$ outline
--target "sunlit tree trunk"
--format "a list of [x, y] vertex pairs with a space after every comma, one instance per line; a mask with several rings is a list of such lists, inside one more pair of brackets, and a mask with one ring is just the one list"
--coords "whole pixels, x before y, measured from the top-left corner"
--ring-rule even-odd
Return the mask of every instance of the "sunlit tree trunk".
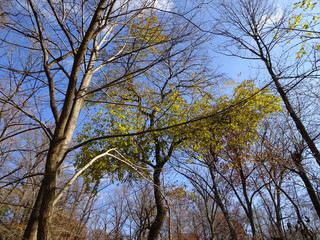
[[161, 177], [162, 168], [157, 168], [154, 170], [153, 177], [153, 185], [154, 197], [156, 205], [156, 215], [154, 220], [153, 221], [149, 231], [148, 240], [154, 240], [158, 239], [159, 236], [166, 216], [166, 208], [163, 201], [163, 194], [161, 188], [161, 181], [160, 177]]

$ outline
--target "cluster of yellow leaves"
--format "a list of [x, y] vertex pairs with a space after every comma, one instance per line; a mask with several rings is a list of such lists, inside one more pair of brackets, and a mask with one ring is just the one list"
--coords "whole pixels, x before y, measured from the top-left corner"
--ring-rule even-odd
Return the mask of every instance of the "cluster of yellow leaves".
[[[258, 89], [252, 81], [246, 81], [235, 88], [233, 96], [229, 97], [223, 96], [216, 100], [208, 93], [204, 94], [200, 89], [195, 88], [193, 97], [186, 97], [175, 87], [169, 87], [165, 97], [147, 84], [141, 85], [128, 81], [122, 85], [111, 89], [108, 94], [113, 96], [114, 104], [108, 104], [99, 108], [96, 116], [88, 122], [79, 138], [80, 140], [107, 135], [117, 135], [125, 134], [177, 125], [205, 116], [202, 120], [196, 121], [162, 131], [152, 131], [148, 133], [134, 136], [111, 138], [85, 147], [78, 159], [78, 167], [84, 165], [87, 159], [107, 149], [115, 147], [122, 151], [134, 163], [144, 167], [146, 162], [151, 162], [154, 155], [154, 142], [160, 143], [164, 152], [171, 142], [181, 138], [185, 140], [177, 148], [187, 149], [201, 154], [211, 149], [222, 155], [226, 150], [235, 157], [239, 149], [249, 152], [249, 146], [257, 137], [256, 131], [260, 121], [270, 114], [281, 110], [279, 98], [273, 95], [266, 89]], [[98, 162], [86, 172], [86, 180], [90, 182], [98, 181], [106, 172], [117, 175], [119, 180], [123, 180], [130, 171], [128, 167], [109, 158]], [[249, 160], [246, 154], [234, 158], [234, 162], [228, 162], [226, 167], [230, 168]]]
[[[109, 135], [119, 137], [109, 138], [84, 146], [77, 160], [76, 167], [80, 168], [95, 156], [111, 148], [117, 148], [133, 163], [143, 168], [153, 161], [155, 144], [161, 145], [161, 153], [165, 152], [171, 147], [173, 142], [180, 142], [174, 147], [188, 149], [201, 153], [211, 148], [218, 152], [224, 149], [235, 147], [243, 148], [257, 137], [255, 132], [260, 121], [269, 114], [280, 110], [279, 99], [265, 89], [258, 89], [252, 81], [246, 81], [235, 88], [233, 96], [229, 97], [223, 96], [218, 99], [214, 98], [209, 91], [205, 92], [200, 88], [194, 87], [192, 94], [186, 95], [169, 82], [165, 84], [165, 89], [160, 90], [155, 78], [147, 70], [140, 79], [136, 76], [130, 75], [121, 83], [107, 90], [107, 94], [111, 99], [108, 104], [96, 105], [96, 114], [84, 125], [83, 130], [79, 137], [79, 141]], [[141, 56], [142, 60], [150, 53], [155, 54], [162, 54], [157, 44], [167, 40], [157, 19], [151, 16], [147, 18], [143, 17], [134, 23], [130, 29], [130, 36], [135, 39], [134, 44], [142, 44], [147, 45], [149, 50]], [[119, 181], [130, 177], [134, 177], [135, 172], [127, 165], [109, 157], [105, 157], [97, 162], [85, 172], [85, 181], [90, 182], [98, 182], [107, 173]], [[110, 71], [110, 75], [114, 74], [116, 78], [119, 73], [118, 69]], [[139, 132], [145, 133], [132, 136], [128, 135]], [[164, 131], [159, 130], [168, 126], [176, 126], [168, 128]]]
[[233, 96], [231, 98], [223, 97], [217, 100], [217, 104], [215, 107], [214, 111], [220, 111], [224, 112], [220, 116], [210, 120], [205, 124], [208, 124], [207, 130], [211, 131], [210, 136], [215, 136], [220, 139], [228, 135], [228, 142], [233, 145], [243, 144], [257, 137], [254, 131], [258, 128], [259, 122], [265, 118], [268, 114], [279, 111], [281, 110], [280, 103], [280, 99], [276, 96], [272, 94], [266, 89], [260, 89], [256, 87], [252, 81], [245, 81], [235, 88]]
[[146, 44], [149, 46], [149, 50], [154, 54], [158, 52], [159, 50], [157, 47], [158, 44], [167, 41], [167, 35], [163, 34], [163, 29], [160, 22], [159, 22], [157, 17], [155, 16], [148, 16], [150, 17], [141, 16], [141, 17], [137, 19], [139, 20], [134, 22], [130, 28], [129, 32], [130, 36], [137, 40], [136, 46], [134, 47], [139, 48], [141, 44]]
[[229, 98], [223, 97], [219, 99], [215, 110], [224, 112], [221, 116], [213, 119], [209, 119], [201, 126], [202, 128], [196, 136], [197, 140], [195, 139], [192, 145], [194, 151], [202, 153], [205, 157], [210, 148], [210, 150], [224, 159], [228, 159], [232, 161], [226, 161], [224, 165], [228, 168], [231, 168], [239, 166], [243, 163], [249, 164], [253, 158], [250, 157], [251, 153], [250, 147], [258, 138], [257, 131], [260, 121], [264, 119], [270, 114], [281, 111], [280, 100], [278, 97], [272, 94], [266, 89], [260, 89], [256, 87], [252, 81], [246, 81], [235, 88], [233, 96]]
[[[154, 155], [154, 148], [155, 142], [161, 143], [164, 149], [169, 146], [170, 141], [174, 141], [176, 137], [176, 132], [175, 128], [169, 129], [165, 132], [156, 131], [155, 129], [160, 129], [164, 126], [169, 126], [181, 123], [187, 118], [191, 110], [188, 106], [187, 101], [173, 85], [167, 84], [165, 91], [160, 92], [158, 87], [156, 81], [163, 81], [156, 78], [151, 71], [147, 71], [138, 77], [130, 74], [120, 83], [107, 90], [107, 104], [95, 105], [97, 113], [84, 125], [83, 130], [77, 139], [80, 141], [103, 136], [118, 136], [87, 145], [83, 147], [76, 164], [77, 169], [81, 167], [93, 157], [111, 148], [116, 148], [122, 152], [132, 164], [145, 168], [147, 162], [151, 162]], [[155, 16], [150, 16], [142, 15], [133, 20], [128, 31], [128, 37], [130, 43], [125, 46], [130, 51], [137, 49], [143, 49], [137, 53], [134, 64], [138, 68], [140, 64], [162, 54], [161, 44], [167, 40], [167, 36], [165, 35], [161, 24]], [[105, 157], [94, 164], [84, 174], [87, 182], [99, 182], [102, 177], [107, 173], [114, 176], [118, 180], [123, 180], [135, 174], [133, 170], [125, 164], [113, 159]], [[123, 74], [121, 69], [111, 69], [109, 73], [109, 81], [116, 79]], [[131, 133], [147, 132], [144, 134], [129, 136]]]
[[307, 9], [313, 9], [317, 4], [318, 3], [311, 0], [302, 0], [302, 1], [295, 3], [293, 8], [295, 9], [297, 8], [301, 8], [306, 10]]
[[[320, 37], [319, 30], [318, 32], [317, 28], [319, 21], [319, 12], [314, 12], [318, 2], [312, 0], [303, 0], [295, 3], [293, 9], [298, 9], [301, 11], [291, 17], [288, 21], [290, 30], [289, 28], [288, 32], [291, 32], [292, 30], [296, 30], [300, 31], [300, 38], [303, 42], [310, 40], [319, 39]], [[296, 58], [301, 58], [306, 52], [306, 45], [307, 44], [303, 43], [297, 53]], [[313, 42], [309, 44], [315, 50], [319, 50], [320, 46], [317, 42]]]
[[[127, 81], [108, 90], [108, 95], [112, 97], [113, 103], [97, 107], [97, 114], [92, 117], [84, 126], [83, 131], [79, 136], [79, 141], [107, 135], [123, 135], [120, 137], [112, 138], [92, 144], [89, 144], [84, 147], [78, 159], [77, 166], [79, 168], [85, 164], [91, 157], [111, 148], [117, 148], [133, 163], [145, 168], [145, 163], [153, 161], [155, 143], [161, 144], [162, 151], [165, 152], [172, 142], [190, 136], [191, 132], [186, 130], [185, 126], [176, 127], [170, 128], [165, 131], [156, 131], [164, 127], [178, 125], [200, 115], [209, 109], [209, 102], [213, 99], [208, 97], [202, 98], [200, 93], [200, 89], [195, 88], [194, 93], [197, 96], [192, 99], [185, 96], [175, 87], [169, 83], [165, 92], [160, 92], [147, 82], [140, 82], [133, 79], [128, 79]], [[97, 182], [106, 172], [116, 175], [118, 180], [123, 180], [127, 173], [130, 169], [123, 164], [109, 158], [106, 158], [93, 165], [85, 174], [86, 182]], [[128, 134], [140, 132], [153, 130], [147, 133], [133, 136], [124, 136]]]

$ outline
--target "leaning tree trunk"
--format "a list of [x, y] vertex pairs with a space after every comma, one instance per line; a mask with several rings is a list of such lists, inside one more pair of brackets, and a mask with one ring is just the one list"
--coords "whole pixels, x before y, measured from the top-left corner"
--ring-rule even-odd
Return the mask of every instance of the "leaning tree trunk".
[[293, 154], [292, 153], [292, 158], [295, 165], [298, 171], [297, 172], [300, 177], [304, 183], [309, 196], [312, 203], [314, 207], [319, 218], [320, 218], [320, 202], [317, 194], [302, 164], [302, 158], [301, 153], [297, 153], [297, 152]]
[[40, 211], [40, 207], [42, 202], [43, 194], [43, 189], [41, 184], [41, 186], [37, 196], [36, 200], [34, 204], [33, 209], [29, 218], [26, 229], [23, 236], [23, 239], [32, 240], [36, 240], [37, 234], [38, 224]]
[[38, 193], [37, 198], [30, 216], [26, 229], [24, 233], [23, 239], [33, 240], [38, 239], [51, 239], [51, 220], [53, 209], [53, 202], [56, 196], [55, 191], [58, 172], [58, 164], [63, 157], [64, 152], [62, 148], [64, 142], [57, 140], [52, 140], [46, 160], [45, 173], [44, 179], [43, 179]]
[[42, 201], [40, 209], [39, 219], [38, 226], [37, 238], [43, 240], [52, 240], [51, 234], [51, 220], [53, 212], [54, 202], [56, 194], [56, 185], [58, 174], [58, 167], [59, 163], [63, 158], [63, 145], [64, 141], [55, 140], [50, 147], [46, 162], [45, 171], [45, 175], [41, 185], [43, 193]]
[[153, 185], [154, 195], [156, 206], [156, 216], [150, 228], [149, 234], [148, 236], [148, 240], [154, 240], [158, 239], [159, 235], [160, 235], [161, 229], [165, 220], [166, 213], [166, 209], [165, 206], [163, 202], [163, 195], [161, 189], [161, 185], [160, 176], [161, 178], [162, 166], [161, 168], [157, 168], [154, 170], [153, 179]]
[[[87, 90], [92, 78], [94, 65], [96, 60], [97, 49], [92, 54], [90, 59], [87, 63], [86, 71], [79, 82], [79, 75], [83, 63], [87, 53], [88, 47], [92, 40], [96, 35], [101, 17], [106, 9], [107, 0], [100, 0], [95, 11], [90, 23], [74, 57], [72, 68], [68, 80], [68, 86], [60, 115], [59, 115], [57, 106], [55, 104], [55, 95], [52, 93], [53, 89], [49, 89], [50, 93], [51, 106], [56, 122], [55, 131], [50, 142], [49, 150], [47, 155], [45, 169], [45, 175], [43, 180], [32, 212], [28, 222], [28, 226], [24, 233], [25, 239], [33, 240], [36, 234], [38, 239], [42, 240], [51, 239], [51, 218], [53, 213], [54, 201], [56, 197], [55, 191], [59, 168], [62, 163], [72, 138], [84, 100]], [[45, 70], [48, 82], [53, 82], [53, 76], [51, 72], [51, 67], [48, 63], [48, 50], [43, 39], [41, 22], [38, 17], [38, 13], [32, 0], [27, 1], [32, 8], [39, 28], [39, 32], [44, 59], [43, 66]], [[112, 10], [113, 3], [108, 7]]]
[[280, 82], [279, 78], [275, 72], [271, 62], [271, 59], [268, 57], [269, 53], [268, 51], [267, 56], [266, 56], [261, 45], [260, 40], [256, 37], [255, 36], [255, 40], [259, 49], [260, 56], [259, 54], [259, 56], [264, 63], [269, 74], [272, 79], [272, 80], [276, 87], [277, 91], [279, 94], [285, 106], [285, 107], [294, 123], [301, 136], [307, 144], [315, 159], [319, 166], [320, 166], [320, 152], [314, 140], [309, 133], [306, 128], [300, 117], [299, 117], [297, 113], [294, 109], [284, 88]]
[[209, 170], [212, 182], [212, 187], [214, 194], [214, 199], [221, 210], [228, 226], [230, 233], [230, 239], [233, 240], [238, 240], [237, 234], [236, 230], [229, 213], [223, 202], [219, 192], [217, 182], [216, 184], [216, 179], [214, 169], [215, 168], [209, 165]]

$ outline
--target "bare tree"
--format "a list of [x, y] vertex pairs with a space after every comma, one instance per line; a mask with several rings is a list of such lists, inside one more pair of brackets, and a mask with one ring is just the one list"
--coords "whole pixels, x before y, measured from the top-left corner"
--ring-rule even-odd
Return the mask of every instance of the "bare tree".
[[[237, 231], [235, 224], [235, 219], [233, 219], [227, 199], [229, 195], [230, 189], [223, 181], [216, 172], [216, 167], [213, 160], [214, 156], [207, 156], [202, 162], [198, 168], [186, 168], [186, 173], [182, 173], [191, 183], [194, 187], [200, 198], [205, 210], [202, 214], [206, 216], [208, 223], [210, 231], [210, 239], [214, 239], [223, 233], [220, 232], [219, 221], [225, 222], [228, 227], [229, 234], [224, 236], [225, 237], [236, 240], [237, 239], [241, 239], [241, 232]], [[217, 213], [217, 209], [220, 209], [221, 215]], [[224, 219], [220, 219], [222, 214]], [[219, 220], [216, 219], [220, 218]]]
[[[285, 108], [299, 133], [308, 148], [309, 152], [314, 158], [318, 165], [320, 164], [320, 155], [317, 144], [319, 134], [315, 127], [316, 123], [309, 118], [312, 109], [311, 105], [315, 103], [307, 100], [308, 97], [302, 100], [299, 94], [304, 95], [302, 90], [311, 83], [316, 75], [317, 77], [318, 61], [312, 57], [312, 53], [306, 54], [303, 60], [296, 55], [297, 48], [287, 43], [296, 40], [297, 33], [288, 31], [289, 27], [287, 22], [290, 16], [284, 8], [280, 11], [276, 4], [269, 1], [259, 0], [241, 0], [236, 2], [232, 2], [232, 5], [236, 4], [237, 7], [232, 7], [230, 2], [221, 2], [218, 12], [221, 16], [216, 30], [218, 34], [228, 39], [223, 48], [226, 54], [242, 58], [256, 60], [260, 60], [273, 84], [275, 88], [282, 100]], [[320, 216], [320, 209], [319, 200], [311, 194], [310, 197], [319, 216]], [[307, 106], [300, 111], [301, 103], [308, 102]], [[296, 163], [298, 160], [294, 157]], [[298, 151], [295, 155], [300, 154]]]

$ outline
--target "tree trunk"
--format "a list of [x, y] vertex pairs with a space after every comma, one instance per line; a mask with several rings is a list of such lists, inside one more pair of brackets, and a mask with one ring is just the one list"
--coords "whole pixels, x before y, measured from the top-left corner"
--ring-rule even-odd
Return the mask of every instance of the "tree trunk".
[[247, 188], [247, 181], [242, 168], [242, 164], [240, 164], [240, 168], [239, 170], [240, 174], [241, 182], [243, 193], [247, 207], [246, 212], [245, 210], [248, 220], [249, 220], [252, 233], [253, 239], [256, 239], [256, 230], [255, 226], [253, 213], [252, 202], [249, 197], [248, 195]]
[[219, 192], [218, 189], [215, 178], [214, 172], [213, 168], [209, 166], [210, 174], [212, 181], [212, 186], [214, 193], [214, 197], [217, 204], [221, 210], [227, 223], [230, 233], [230, 239], [233, 240], [237, 240], [237, 233], [233, 224], [230, 216], [228, 211], [223, 203]]
[[297, 168], [298, 172], [298, 174], [304, 183], [306, 187], [306, 189], [313, 205], [316, 211], [319, 218], [320, 218], [320, 202], [316, 192], [314, 189], [312, 184], [309, 178], [306, 173], [304, 168], [302, 164], [301, 154], [292, 154], [293, 161]]
[[166, 209], [163, 203], [163, 197], [161, 189], [161, 184], [160, 177], [162, 170], [162, 168], [157, 168], [154, 170], [153, 179], [153, 185], [156, 207], [157, 213], [156, 211], [156, 216], [150, 228], [149, 234], [148, 236], [148, 240], [154, 240], [158, 239], [159, 235], [160, 235], [161, 229], [165, 219], [166, 213]]
[[260, 48], [259, 47], [261, 56], [260, 54], [261, 59], [264, 63], [269, 73], [284, 104], [290, 116], [294, 122], [297, 129], [304, 140], [307, 144], [315, 159], [319, 166], [320, 166], [320, 153], [314, 141], [305, 127], [305, 126], [300, 118], [294, 109], [283, 87], [280, 82], [278, 77], [274, 71], [270, 60], [267, 59], [264, 55], [260, 45], [258, 44]]
[[214, 186], [215, 195], [215, 199], [217, 204], [220, 208], [223, 214], [228, 226], [230, 233], [230, 239], [233, 240], [237, 240], [237, 233], [230, 217], [229, 213], [225, 207], [219, 194], [216, 188]]
[[23, 236], [23, 239], [30, 240], [36, 240], [38, 225], [40, 210], [41, 205], [43, 196], [43, 189], [42, 185], [41, 185], [35, 202], [30, 216], [27, 225], [26, 229]]
[[[60, 116], [56, 116], [56, 124], [55, 131], [51, 140], [49, 149], [46, 160], [45, 175], [40, 188], [35, 205], [28, 223], [29, 228], [27, 227], [24, 234], [26, 238], [31, 240], [36, 234], [38, 239], [42, 240], [51, 239], [51, 221], [54, 205], [56, 186], [59, 168], [63, 160], [65, 154], [70, 144], [78, 119], [84, 100], [85, 95], [94, 71], [92, 70], [96, 59], [96, 52], [93, 53], [87, 67], [87, 71], [81, 81], [80, 87], [77, 89], [78, 77], [81, 70], [81, 65], [87, 53], [88, 46], [97, 32], [96, 31], [104, 11], [107, 0], [100, 0], [93, 15], [89, 26], [76, 53], [70, 75], [68, 81], [68, 87], [61, 111]], [[48, 72], [48, 82], [53, 81], [50, 76], [50, 68], [45, 61], [44, 68]], [[47, 49], [43, 46], [44, 55], [47, 55]], [[111, 10], [115, 1], [108, 6]], [[50, 99], [56, 97], [51, 92]], [[35, 8], [33, 7], [34, 15], [37, 16]], [[33, 6], [33, 2], [29, 0], [29, 3]], [[37, 19], [39, 25], [41, 20]]]
[[51, 234], [51, 221], [53, 210], [53, 202], [55, 198], [55, 194], [57, 177], [58, 167], [58, 163], [61, 158], [60, 154], [62, 149], [59, 146], [59, 142], [57, 146], [53, 146], [51, 151], [49, 150], [48, 158], [47, 158], [45, 171], [46, 173], [42, 182], [43, 190], [43, 197], [39, 216], [38, 229], [37, 238], [43, 240], [48, 240], [52, 239]]

